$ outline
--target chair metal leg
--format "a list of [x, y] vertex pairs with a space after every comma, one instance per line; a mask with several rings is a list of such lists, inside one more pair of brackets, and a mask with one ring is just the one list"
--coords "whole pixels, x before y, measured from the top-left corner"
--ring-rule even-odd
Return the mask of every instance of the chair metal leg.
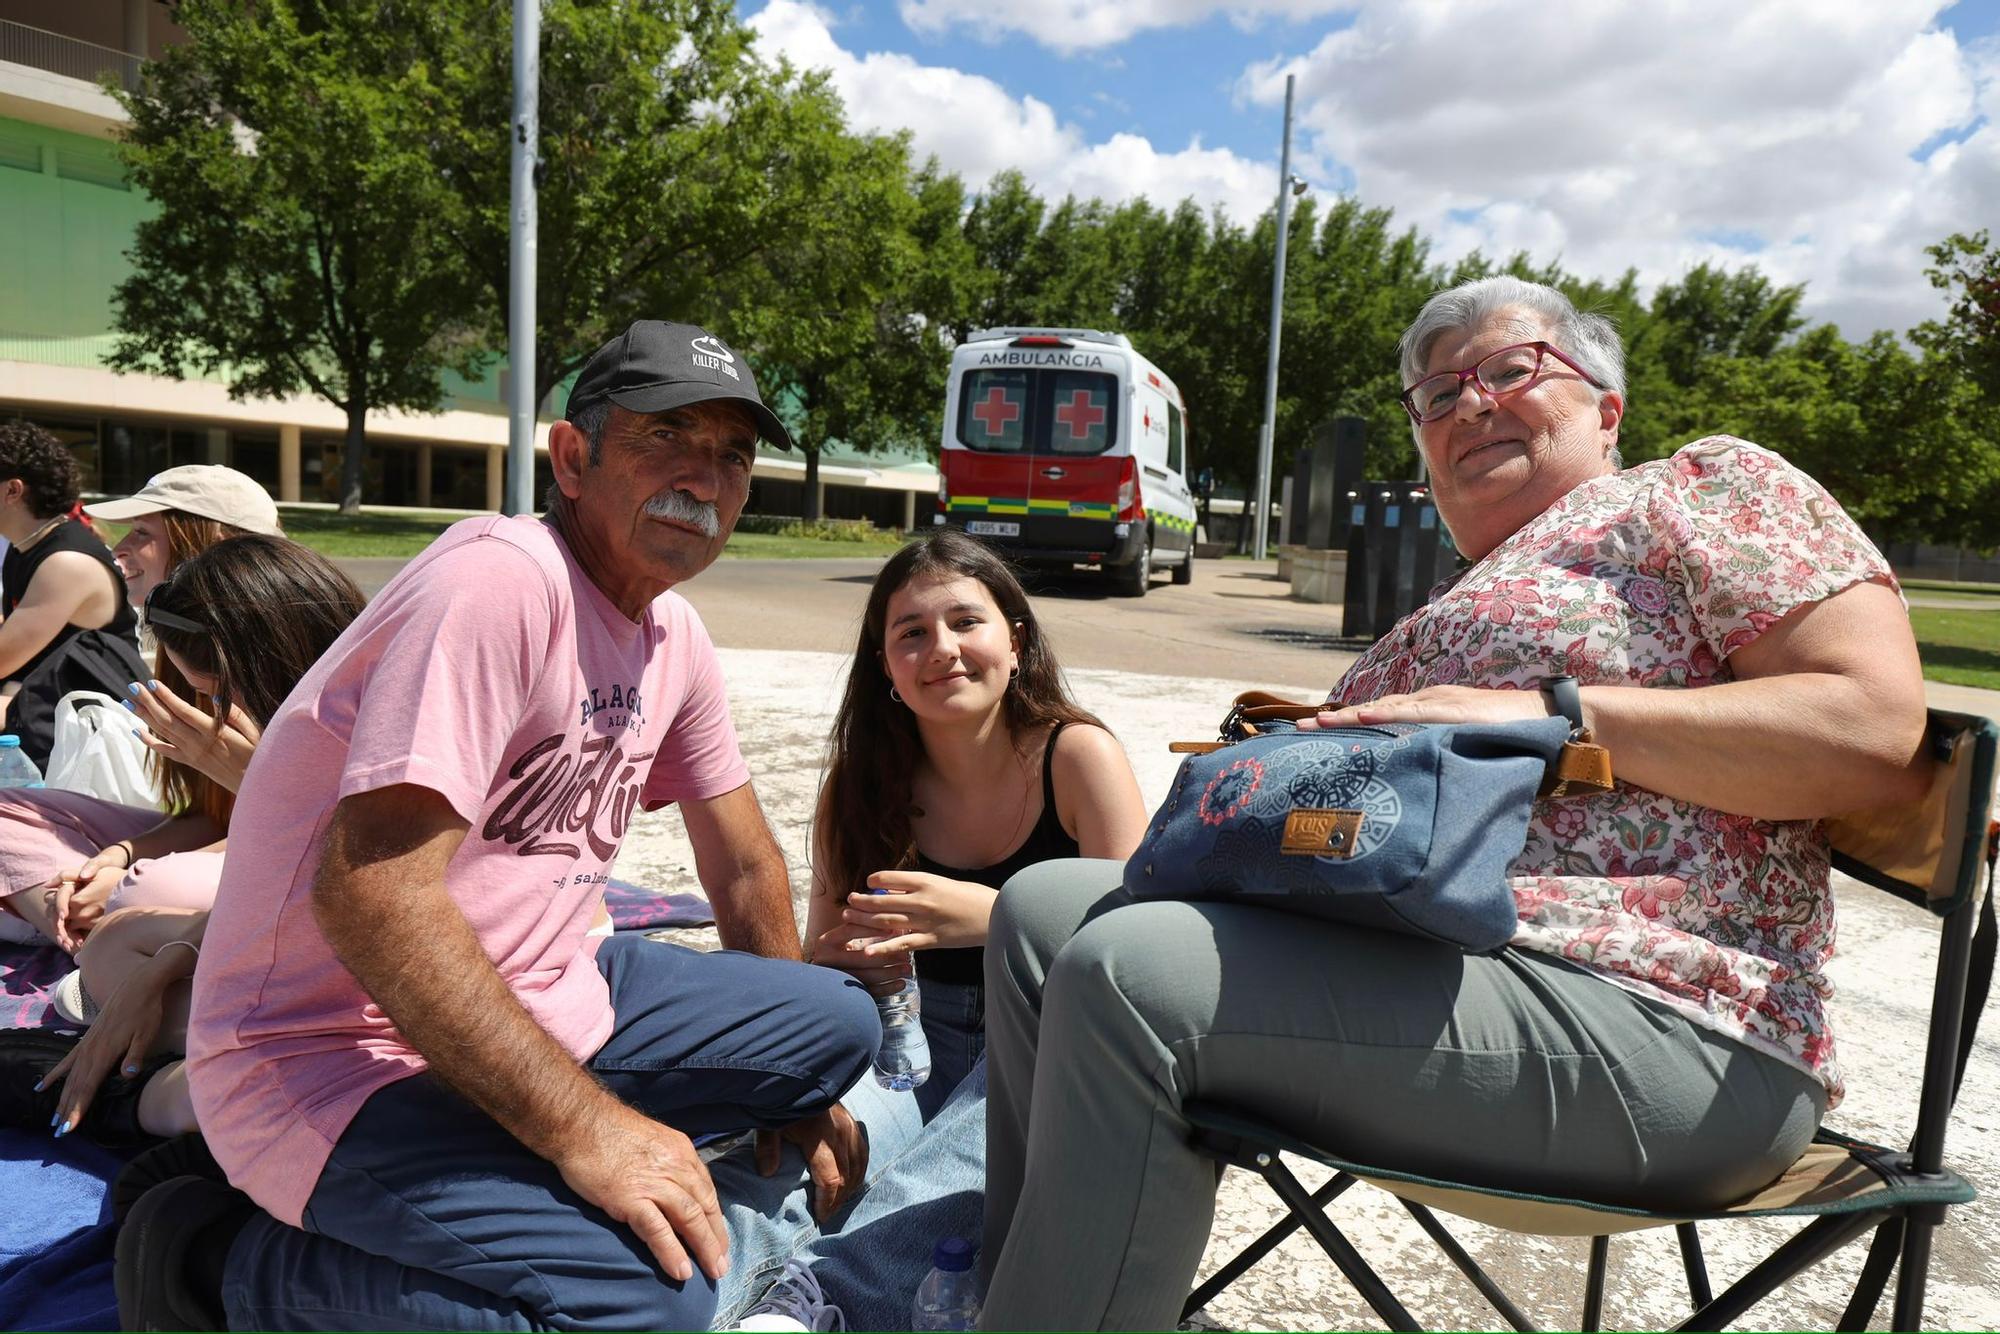
[[1843, 1215], [1827, 1215], [1815, 1219], [1709, 1303], [1675, 1327], [1676, 1331], [1713, 1331], [1725, 1328], [1779, 1286], [1890, 1216], [1885, 1210]]
[[1609, 1236], [1594, 1236], [1591, 1242], [1583, 1309], [1579, 1329], [1582, 1334], [1595, 1334], [1601, 1327], [1605, 1274], [1608, 1262]]
[[[1206, 1305], [1302, 1226], [1305, 1221], [1296, 1211], [1289, 1214], [1228, 1262], [1189, 1295], [1180, 1318], [1185, 1321]], [[1314, 1212], [1320, 1212], [1334, 1199], [1358, 1182], [1347, 1173], [1338, 1173], [1311, 1195], [1310, 1199]]]
[[1691, 1307], [1698, 1309], [1707, 1305], [1713, 1296], [1700, 1243], [1697, 1225], [1693, 1221], [1676, 1225], [1676, 1234], [1684, 1264]]
[[1917, 1331], [1921, 1329], [1935, 1221], [1923, 1211], [1913, 1211], [1906, 1222], [1890, 1328], [1897, 1331]]
[[1302, 1185], [1273, 1152], [1258, 1167], [1272, 1187], [1294, 1213], [1300, 1215], [1305, 1226], [1363, 1298], [1392, 1331], [1420, 1331], [1421, 1327], [1379, 1276], [1346, 1238], [1312, 1203]]
[[1900, 1215], [1885, 1220], [1878, 1228], [1848, 1304], [1835, 1328], [1843, 1334], [1857, 1334], [1868, 1329], [1901, 1249], [1906, 1220]]
[[1398, 1197], [1404, 1207], [1503, 1319], [1520, 1334], [1536, 1334], [1537, 1327], [1532, 1324], [1505, 1292], [1464, 1249], [1426, 1206]]

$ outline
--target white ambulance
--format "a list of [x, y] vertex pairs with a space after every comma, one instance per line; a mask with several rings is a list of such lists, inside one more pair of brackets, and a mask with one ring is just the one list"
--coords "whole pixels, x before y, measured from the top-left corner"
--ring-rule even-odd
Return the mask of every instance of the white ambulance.
[[1176, 386], [1120, 334], [1083, 329], [1006, 327], [976, 331], [953, 352], [944, 417], [937, 524], [958, 527], [987, 541], [1018, 564], [1063, 567], [1079, 564], [1101, 567], [1124, 595], [1143, 596], [1155, 568], [1170, 568], [1176, 585], [1191, 582], [1197, 512], [1189, 486], [1187, 409]]

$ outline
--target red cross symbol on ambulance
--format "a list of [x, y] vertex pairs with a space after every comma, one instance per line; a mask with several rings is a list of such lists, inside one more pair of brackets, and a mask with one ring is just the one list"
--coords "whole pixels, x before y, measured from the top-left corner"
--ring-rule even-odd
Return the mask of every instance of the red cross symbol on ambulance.
[[1057, 422], [1069, 427], [1071, 438], [1078, 440], [1086, 439], [1094, 428], [1104, 423], [1107, 416], [1106, 410], [1095, 405], [1095, 395], [1086, 390], [1078, 389], [1072, 395], [1069, 402], [1057, 408], [1054, 415]]
[[981, 423], [986, 433], [995, 436], [1005, 434], [1006, 427], [1021, 416], [1020, 406], [1009, 398], [1001, 387], [991, 388], [985, 399], [972, 408], [971, 415]]

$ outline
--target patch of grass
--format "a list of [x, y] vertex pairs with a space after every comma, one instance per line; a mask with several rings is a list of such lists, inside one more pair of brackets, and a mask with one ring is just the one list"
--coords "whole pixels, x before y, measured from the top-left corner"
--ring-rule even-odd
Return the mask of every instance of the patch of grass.
[[368, 512], [346, 517], [330, 510], [281, 507], [281, 519], [289, 536], [328, 557], [378, 557], [409, 558], [421, 552], [440, 533], [464, 516], [413, 510], [391, 514]]
[[1988, 598], [2000, 596], [2000, 584], [1980, 583], [1964, 583], [1939, 580], [1900, 580], [1904, 589], [1949, 594], [1962, 594], [1972, 598]]
[[889, 555], [905, 541], [902, 535], [891, 530], [875, 530], [875, 535], [864, 540], [845, 536], [832, 538], [778, 534], [735, 532], [725, 546], [723, 556], [733, 558], [774, 559], [853, 558]]
[[1910, 613], [1927, 678], [1945, 683], [2000, 690], [2000, 613], [1916, 607]]

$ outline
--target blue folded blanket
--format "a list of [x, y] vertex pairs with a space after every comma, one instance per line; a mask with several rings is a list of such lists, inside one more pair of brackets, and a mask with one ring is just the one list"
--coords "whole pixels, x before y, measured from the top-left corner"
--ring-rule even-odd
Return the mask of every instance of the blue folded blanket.
[[109, 1186], [125, 1163], [125, 1156], [73, 1136], [58, 1142], [45, 1133], [0, 1129], [0, 1198], [8, 1204], [0, 1213], [0, 1330], [118, 1330], [112, 1275], [114, 1231], [110, 1218]]

